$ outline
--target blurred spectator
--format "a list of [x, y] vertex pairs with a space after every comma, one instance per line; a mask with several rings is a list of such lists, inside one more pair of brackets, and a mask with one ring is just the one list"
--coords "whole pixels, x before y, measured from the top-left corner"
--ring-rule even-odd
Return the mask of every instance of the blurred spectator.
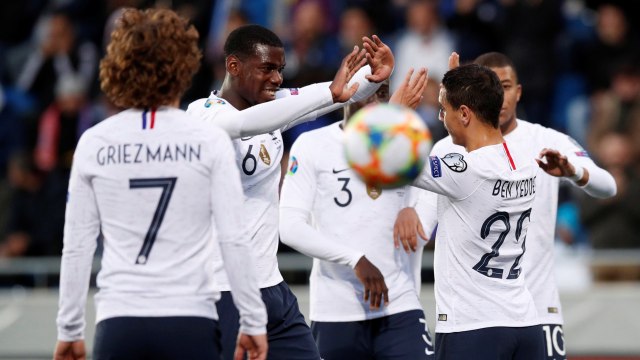
[[396, 59], [396, 66], [391, 81], [391, 91], [395, 91], [410, 68], [418, 69], [422, 67], [427, 67], [430, 77], [435, 78], [439, 84], [444, 74], [448, 69], [448, 59], [454, 48], [453, 38], [447, 29], [442, 26], [438, 11], [438, 3], [434, 0], [412, 0], [406, 10], [407, 27], [404, 33], [400, 35], [393, 49]]
[[[632, 148], [632, 139], [626, 134], [611, 132], [604, 135], [594, 150], [595, 155], [605, 169], [609, 171], [615, 178], [617, 186], [617, 196], [604, 200], [592, 198], [587, 196], [579, 196], [580, 212], [581, 219], [587, 231], [593, 249], [617, 249], [640, 248], [640, 183], [640, 173], [638, 169], [638, 159], [633, 157]], [[610, 265], [598, 265], [593, 268], [595, 280], [640, 280], [640, 266]]]
[[363, 8], [356, 7], [352, 7], [345, 10], [342, 14], [340, 20], [339, 38], [341, 49], [341, 54], [346, 54], [350, 52], [355, 45], [362, 48], [362, 36], [371, 36], [376, 33], [371, 19], [367, 13]]
[[548, 127], [551, 126], [552, 92], [557, 73], [556, 54], [556, 43], [563, 24], [562, 11], [562, 2], [554, 0], [499, 0], [503, 8], [499, 23], [499, 32], [502, 42], [503, 52], [512, 59], [517, 69], [527, 69], [519, 74], [524, 94], [518, 106], [519, 117]]
[[35, 32], [33, 47], [28, 56], [24, 61], [24, 65], [19, 72], [16, 82], [17, 88], [29, 93], [34, 96], [40, 108], [47, 106], [54, 99], [54, 86], [59, 78], [66, 75], [76, 75], [88, 86], [95, 85], [97, 77], [96, 73], [98, 61], [98, 54], [96, 46], [90, 42], [78, 43], [76, 33], [70, 18], [62, 10], [48, 14], [42, 18]]
[[[337, 37], [329, 32], [329, 26], [331, 21], [328, 17], [325, 3], [319, 0], [302, 0], [298, 5], [293, 7], [292, 26], [288, 41], [285, 40], [285, 46], [286, 66], [283, 72], [283, 87], [300, 87], [314, 83], [328, 81], [332, 79], [343, 57]], [[304, 123], [294, 127], [283, 134], [283, 140], [285, 147], [289, 147], [295, 140], [300, 133], [327, 125], [340, 119], [340, 112], [334, 112], [320, 117], [314, 121]]]
[[59, 255], [62, 248], [62, 239], [67, 189], [73, 155], [79, 137], [84, 131], [97, 122], [87, 94], [87, 86], [83, 79], [73, 75], [64, 75], [58, 81], [55, 88], [55, 100], [43, 113], [38, 123], [37, 140], [31, 161], [28, 151], [13, 158], [9, 168], [10, 181], [15, 190], [9, 217], [8, 234], [0, 248], [0, 254], [7, 256], [32, 255]]
[[330, 80], [342, 59], [339, 43], [334, 35], [330, 34], [328, 26], [330, 22], [325, 9], [319, 0], [305, 0], [293, 8], [292, 25], [288, 40], [285, 38], [286, 66], [284, 70], [284, 85], [290, 87], [299, 87], [310, 84]]
[[593, 40], [577, 45], [574, 61], [576, 67], [585, 77], [591, 93], [609, 88], [615, 71], [624, 63], [640, 63], [640, 39], [633, 33], [621, 8], [613, 4], [606, 3], [599, 6], [597, 13], [595, 36]]
[[453, 34], [455, 39], [455, 50], [460, 55], [460, 59], [462, 63], [473, 60], [481, 54], [492, 51], [496, 51], [499, 47], [496, 25], [499, 10], [495, 2], [486, 0], [448, 0], [453, 2], [453, 13], [448, 16], [446, 20], [447, 25]]
[[590, 148], [594, 149], [600, 146], [602, 139], [611, 132], [617, 132], [624, 133], [637, 140], [632, 142], [632, 156], [636, 159], [640, 159], [640, 123], [640, 63], [629, 63], [621, 66], [613, 72], [610, 89], [595, 93], [591, 98], [592, 115], [588, 132], [588, 144]]

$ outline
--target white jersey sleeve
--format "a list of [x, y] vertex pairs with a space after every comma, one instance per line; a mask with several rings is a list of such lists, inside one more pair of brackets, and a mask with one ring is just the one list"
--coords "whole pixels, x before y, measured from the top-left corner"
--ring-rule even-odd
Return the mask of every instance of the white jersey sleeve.
[[282, 241], [296, 250], [308, 256], [339, 264], [347, 265], [353, 269], [364, 253], [334, 241], [329, 237], [319, 232], [310, 225], [311, 215], [316, 189], [316, 174], [312, 155], [308, 157], [305, 139], [306, 135], [302, 134], [294, 143], [290, 151], [292, 171], [296, 173], [296, 176], [287, 176], [282, 187], [280, 206], [280, 236]]
[[75, 162], [71, 172], [68, 196], [73, 196], [73, 201], [67, 200], [64, 231], [64, 245], [61, 264], [59, 306], [57, 321], [58, 331], [58, 340], [65, 341], [74, 341], [84, 338], [86, 302], [93, 257], [97, 244], [97, 240], [100, 230], [100, 219], [95, 197], [89, 178], [82, 172], [80, 163], [86, 161], [86, 137], [82, 136], [76, 148]]
[[222, 258], [233, 296], [233, 301], [240, 314], [240, 332], [250, 335], [264, 334], [266, 330], [267, 316], [258, 288], [256, 268], [252, 266], [246, 266], [248, 256], [251, 264], [255, 263], [247, 231], [242, 231], [240, 217], [242, 205], [243, 192], [240, 183], [240, 176], [239, 171], [234, 161], [235, 153], [231, 141], [227, 138], [220, 140], [220, 149], [213, 168], [217, 170], [211, 177], [211, 188], [218, 190], [211, 193], [212, 212], [218, 233]]
[[212, 93], [209, 98], [197, 100], [188, 105], [187, 112], [197, 117], [214, 123], [224, 129], [232, 139], [263, 134], [280, 129], [294, 119], [322, 107], [328, 106], [334, 102], [328, 87], [319, 84], [309, 85], [304, 95], [279, 99], [262, 103], [241, 111], [217, 111], [221, 107], [215, 105], [227, 105], [234, 108], [223, 99], [219, 98]]

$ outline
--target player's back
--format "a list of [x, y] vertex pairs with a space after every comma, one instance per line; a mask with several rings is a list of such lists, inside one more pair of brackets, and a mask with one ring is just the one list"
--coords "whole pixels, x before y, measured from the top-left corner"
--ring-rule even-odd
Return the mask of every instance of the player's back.
[[75, 161], [76, 171], [91, 182], [100, 218], [104, 244], [102, 268], [98, 277], [99, 292], [96, 298], [99, 319], [113, 316], [196, 315], [211, 317], [215, 312], [215, 296], [211, 255], [219, 250], [212, 237], [212, 202], [217, 200], [212, 188], [212, 175], [226, 170], [216, 166], [217, 156], [231, 156], [219, 146], [231, 141], [222, 130], [187, 115], [179, 109], [162, 108], [157, 111], [127, 110], [108, 119], [86, 132], [79, 144]]
[[423, 174], [421, 182], [427, 182], [426, 186], [418, 185], [445, 195], [438, 197], [438, 218], [439, 222], [435, 253], [436, 296], [437, 316], [436, 332], [456, 332], [496, 326], [529, 326], [537, 323], [536, 312], [531, 295], [526, 288], [521, 270], [521, 260], [535, 192], [535, 181], [537, 170], [532, 159], [528, 159], [522, 151], [510, 148], [506, 143], [482, 147], [465, 155], [457, 153], [435, 154], [431, 157], [430, 174]]

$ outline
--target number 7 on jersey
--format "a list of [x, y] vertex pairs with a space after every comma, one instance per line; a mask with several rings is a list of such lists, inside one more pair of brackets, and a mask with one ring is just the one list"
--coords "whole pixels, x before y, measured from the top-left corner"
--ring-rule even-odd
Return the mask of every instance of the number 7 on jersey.
[[166, 178], [149, 178], [129, 179], [129, 189], [150, 188], [159, 187], [163, 189], [151, 223], [146, 235], [141, 249], [136, 259], [136, 264], [145, 265], [148, 259], [149, 254], [153, 245], [167, 209], [174, 188], [177, 181], [177, 177], [170, 177]]

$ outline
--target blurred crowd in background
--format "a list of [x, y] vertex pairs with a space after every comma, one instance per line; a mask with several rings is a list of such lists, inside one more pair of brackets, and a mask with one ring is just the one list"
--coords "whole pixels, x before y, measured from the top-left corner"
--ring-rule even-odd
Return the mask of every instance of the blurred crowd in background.
[[[200, 33], [204, 55], [202, 67], [182, 102], [183, 109], [191, 101], [205, 96], [220, 86], [225, 74], [222, 46], [228, 33], [241, 24], [258, 23], [275, 31], [284, 40], [286, 55], [283, 87], [295, 87], [331, 80], [343, 56], [365, 35], [378, 34], [392, 49], [396, 58], [396, 68], [391, 80], [392, 92], [410, 67], [428, 67], [430, 80], [418, 110], [429, 126], [435, 141], [447, 135], [438, 118], [437, 90], [452, 51], [460, 53], [462, 64], [487, 51], [502, 51], [514, 61], [524, 91], [518, 108], [519, 118], [563, 131], [578, 141], [598, 164], [611, 172], [617, 181], [618, 195], [605, 201], [586, 197], [566, 186], [561, 189], [557, 239], [573, 246], [600, 249], [640, 248], [640, 5], [636, 1], [574, 0], [193, 0], [24, 0], [0, 2], [0, 258], [24, 256], [60, 256], [67, 188], [74, 147], [83, 131], [118, 111], [100, 94], [97, 67], [108, 43], [111, 27], [124, 7], [169, 7], [191, 19]], [[313, 122], [301, 125], [284, 134], [286, 147], [302, 132], [342, 119], [339, 111]], [[640, 280], [640, 272], [630, 276]]]

